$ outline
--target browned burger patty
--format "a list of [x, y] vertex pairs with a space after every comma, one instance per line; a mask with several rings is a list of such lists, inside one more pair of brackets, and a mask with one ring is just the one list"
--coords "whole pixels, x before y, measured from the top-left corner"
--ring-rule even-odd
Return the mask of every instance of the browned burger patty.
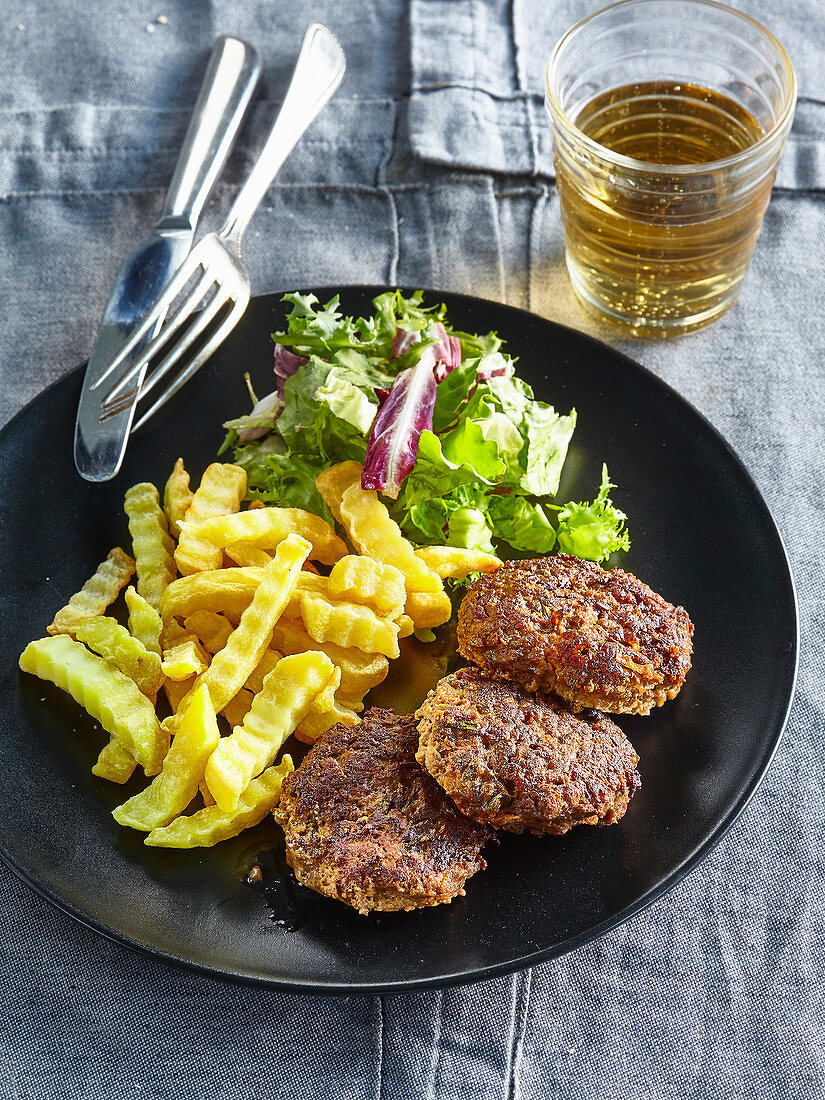
[[274, 814], [286, 833], [286, 858], [301, 883], [321, 893], [349, 904], [363, 913], [373, 910], [406, 910], [448, 902], [464, 892], [465, 880], [487, 865], [479, 853], [491, 831], [460, 813], [432, 778], [415, 762], [418, 734], [414, 715], [400, 716], [386, 709], [372, 708], [355, 727], [335, 726], [319, 739], [298, 769], [285, 780], [280, 806]]
[[678, 694], [690, 667], [693, 627], [685, 609], [670, 604], [634, 576], [619, 569], [605, 571], [597, 564], [561, 554], [537, 559], [505, 562], [498, 571], [480, 577], [468, 590], [458, 613], [458, 647], [461, 654], [494, 677], [515, 681], [530, 691], [554, 692], [573, 704], [574, 711], [589, 706], [613, 713], [646, 713]]
[[529, 693], [518, 686], [492, 680], [477, 669], [463, 669], [441, 680], [416, 714], [420, 738], [417, 759], [446, 791], [459, 809], [480, 822], [514, 832], [562, 834], [577, 824], [606, 825], [621, 819], [641, 781], [635, 767], [639, 757], [616, 724], [598, 711], [586, 710], [577, 718], [564, 704], [546, 695]]

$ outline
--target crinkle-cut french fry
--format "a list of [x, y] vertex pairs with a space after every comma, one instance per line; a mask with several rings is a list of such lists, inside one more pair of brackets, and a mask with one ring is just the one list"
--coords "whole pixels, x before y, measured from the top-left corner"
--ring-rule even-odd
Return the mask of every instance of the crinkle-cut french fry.
[[148, 832], [155, 828], [167, 825], [187, 807], [198, 791], [199, 783], [203, 777], [206, 763], [220, 740], [220, 734], [207, 687], [203, 686], [196, 690], [182, 715], [175, 735], [160, 772], [146, 788], [114, 809], [113, 816], [119, 824]]
[[323, 596], [311, 591], [301, 590], [300, 595], [301, 616], [307, 631], [318, 642], [332, 642], [343, 647], [355, 647], [365, 652], [380, 653], [390, 658], [399, 657], [398, 628], [395, 623], [378, 617], [368, 606], [350, 603], [332, 603]]
[[209, 805], [188, 816], [176, 818], [169, 826], [153, 830], [144, 840], [145, 845], [174, 848], [209, 847], [238, 835], [246, 829], [258, 824], [279, 803], [283, 779], [294, 769], [290, 755], [285, 755], [277, 766], [270, 767], [248, 785], [235, 809], [228, 812], [221, 810], [218, 805]]
[[[263, 653], [259, 663], [247, 679], [245, 686], [253, 695], [262, 690], [264, 679], [275, 667], [283, 655], [274, 648], [269, 648]], [[306, 648], [316, 648], [311, 645]]]
[[474, 572], [488, 573], [497, 570], [503, 562], [496, 555], [474, 549], [467, 549], [444, 545], [421, 547], [415, 551], [416, 556], [443, 579], [462, 579]]
[[406, 614], [412, 621], [416, 629], [436, 627], [448, 622], [452, 614], [452, 605], [449, 597], [446, 592], [434, 593], [413, 591], [408, 593], [405, 608]]
[[182, 681], [201, 674], [209, 665], [209, 655], [193, 634], [181, 640], [163, 652], [162, 671], [167, 680]]
[[300, 536], [290, 534], [278, 547], [271, 563], [260, 572], [260, 581], [248, 606], [242, 613], [239, 624], [230, 636], [225, 647], [215, 655], [209, 667], [196, 681], [197, 687], [203, 682], [207, 684], [216, 710], [220, 712], [244, 684], [270, 644], [273, 628], [288, 603], [304, 561], [311, 549], [310, 544]]
[[237, 726], [242, 724], [245, 717], [252, 705], [254, 695], [252, 691], [242, 687], [238, 692], [226, 705], [221, 712], [232, 727]]
[[25, 648], [19, 662], [21, 670], [52, 682], [72, 696], [110, 734], [116, 735], [126, 749], [143, 768], [147, 775], [154, 775], [159, 771], [169, 745], [168, 736], [161, 730], [153, 705], [132, 680], [102, 658], [90, 652], [79, 642], [64, 634], [33, 641]]
[[395, 618], [403, 611], [405, 599], [405, 578], [399, 569], [369, 557], [348, 554], [334, 565], [328, 577], [328, 591], [331, 596], [370, 606], [381, 616]]
[[196, 677], [192, 676], [187, 680], [181, 681], [165, 680], [163, 687], [166, 696], [173, 713], [177, 712], [181, 700], [187, 695], [194, 685]]
[[381, 562], [394, 566], [404, 574], [406, 591], [437, 592], [444, 590], [441, 580], [423, 561], [416, 556], [412, 544], [402, 535], [400, 527], [390, 516], [386, 506], [379, 500], [376, 492], [363, 490], [359, 484], [350, 486], [343, 494], [341, 505], [342, 522], [352, 543], [360, 553]]
[[357, 725], [360, 720], [355, 710], [336, 702], [333, 707], [326, 711], [322, 711], [312, 707], [304, 718], [298, 725], [294, 732], [297, 739], [307, 744], [313, 744], [320, 737], [335, 725], [340, 724], [347, 726]]
[[332, 702], [328, 692], [338, 684], [339, 673], [327, 656], [318, 650], [302, 654], [284, 657], [266, 677], [263, 684], [242, 724], [234, 729], [229, 737], [223, 738], [210, 757], [205, 770], [206, 783], [218, 806], [227, 811], [233, 810], [250, 781], [272, 763], [283, 744], [319, 697], [327, 693], [327, 699], [320, 705], [328, 710]]
[[97, 616], [77, 624], [71, 631], [72, 635], [132, 679], [144, 694], [154, 702], [163, 680], [160, 656], [148, 651], [143, 644], [115, 619], [109, 616]]
[[360, 486], [362, 474], [362, 465], [355, 461], [345, 461], [332, 466], [315, 477], [315, 483], [317, 488], [334, 519], [343, 526], [340, 507], [344, 492], [351, 486], [356, 485]]
[[128, 610], [128, 627], [133, 636], [137, 638], [149, 652], [161, 655], [160, 638], [163, 624], [157, 609], [140, 595], [133, 586], [128, 586], [124, 594]]
[[199, 784], [199, 789], [202, 799], [204, 807], [215, 805], [215, 801], [204, 779]]
[[126, 491], [124, 502], [124, 509], [127, 515], [135, 559], [137, 576], [137, 591], [153, 606], [157, 607], [163, 591], [177, 574], [173, 557], [174, 544], [168, 533], [167, 517], [160, 506], [158, 492], [153, 484], [146, 482], [136, 484]]
[[240, 566], [249, 567], [264, 567], [273, 556], [265, 550], [245, 542], [238, 542], [229, 545], [224, 548], [225, 555]]
[[247, 476], [242, 468], [231, 464], [213, 463], [206, 470], [183, 520], [175, 558], [179, 571], [184, 575], [219, 568], [223, 557], [222, 550], [202, 539], [196, 538], [186, 526], [214, 517], [238, 512], [247, 488]]
[[406, 614], [401, 614], [397, 620], [399, 628], [398, 638], [401, 639], [408, 637], [413, 633], [416, 628], [414, 623], [410, 616]]
[[285, 654], [295, 654], [314, 649], [321, 649], [341, 671], [341, 682], [336, 696], [338, 700], [350, 707], [355, 707], [367, 692], [385, 679], [389, 670], [389, 661], [384, 655], [377, 653], [366, 653], [356, 648], [346, 648], [331, 642], [320, 642], [308, 633], [302, 620], [284, 617], [279, 620], [273, 631], [272, 646]]
[[176, 645], [192, 637], [192, 634], [184, 629], [175, 618], [162, 621], [162, 628], [160, 638], [161, 652], [162, 654]]
[[[186, 618], [196, 611], [205, 610], [220, 613], [237, 622], [243, 612], [249, 605], [263, 575], [263, 567], [229, 567], [207, 571], [180, 578], [170, 585], [161, 601], [160, 611], [165, 624], [177, 617]], [[307, 590], [328, 595], [328, 578], [302, 570], [296, 581], [296, 588], [290, 597], [286, 612], [296, 618], [300, 614], [299, 591]]]
[[180, 578], [171, 584], [164, 594], [159, 609], [165, 623], [175, 617], [186, 617], [199, 610], [205, 610], [222, 613], [237, 620], [250, 603], [264, 571], [259, 568], [229, 568], [206, 571]]
[[219, 613], [202, 610], [194, 612], [184, 620], [184, 630], [190, 634], [194, 634], [209, 653], [214, 654], [224, 647], [234, 627], [231, 622]]
[[186, 471], [182, 458], [178, 458], [174, 465], [172, 472], [164, 488], [163, 503], [164, 510], [167, 516], [170, 531], [177, 540], [180, 534], [180, 524], [184, 519], [193, 499], [193, 493], [190, 487], [190, 474]]
[[115, 735], [112, 735], [109, 742], [102, 748], [95, 764], [91, 769], [93, 774], [99, 777], [115, 783], [122, 784], [126, 783], [133, 773], [137, 765], [135, 760]]
[[182, 539], [191, 537], [204, 540], [217, 547], [226, 548], [239, 544], [271, 551], [290, 534], [300, 535], [312, 544], [311, 559], [331, 565], [346, 554], [346, 546], [326, 521], [314, 514], [299, 508], [265, 507], [267, 508], [214, 517], [195, 523], [188, 518], [182, 529]]
[[52, 635], [67, 633], [72, 626], [86, 619], [102, 614], [117, 597], [120, 591], [129, 581], [135, 570], [135, 561], [117, 546], [98, 567], [93, 576], [87, 580], [79, 591], [72, 596], [66, 605], [57, 612], [53, 621], [47, 628], [47, 632]]

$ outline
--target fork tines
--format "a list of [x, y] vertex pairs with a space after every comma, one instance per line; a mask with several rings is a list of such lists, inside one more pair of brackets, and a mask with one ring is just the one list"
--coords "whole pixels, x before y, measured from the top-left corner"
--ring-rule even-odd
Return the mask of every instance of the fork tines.
[[[97, 389], [114, 375], [146, 339], [194, 277], [195, 283], [163, 325], [105, 394], [101, 404], [101, 420], [114, 415], [145, 397], [177, 366], [183, 362], [182, 368], [156, 400], [135, 425], [134, 431], [153, 415], [199, 368], [229, 334], [246, 308], [250, 296], [248, 279], [245, 272], [216, 235], [210, 234], [195, 247], [142, 320], [108, 365], [93, 388]], [[166, 353], [140, 385], [136, 383], [151, 362], [165, 351]], [[190, 360], [183, 359], [197, 342], [208, 334], [208, 338]]]

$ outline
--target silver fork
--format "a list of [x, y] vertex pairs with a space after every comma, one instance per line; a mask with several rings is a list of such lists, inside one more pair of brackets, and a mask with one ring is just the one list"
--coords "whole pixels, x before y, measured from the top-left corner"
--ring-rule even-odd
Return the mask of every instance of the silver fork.
[[[252, 172], [239, 193], [221, 230], [205, 236], [194, 248], [139, 324], [104, 370], [93, 389], [106, 382], [156, 326], [193, 277], [198, 276], [195, 285], [149, 343], [106, 394], [101, 405], [101, 419], [114, 415], [134, 401], [144, 399], [181, 360], [194, 343], [207, 332], [222, 312], [226, 312], [202, 348], [188, 361], [147, 411], [142, 416], [133, 430], [139, 429], [204, 364], [237, 324], [250, 299], [250, 282], [241, 257], [241, 238], [275, 175], [303, 133], [333, 95], [345, 72], [345, 56], [336, 38], [325, 26], [315, 23], [308, 28], [283, 104]], [[197, 310], [196, 318], [140, 385], [139, 379], [149, 363], [161, 353]]]

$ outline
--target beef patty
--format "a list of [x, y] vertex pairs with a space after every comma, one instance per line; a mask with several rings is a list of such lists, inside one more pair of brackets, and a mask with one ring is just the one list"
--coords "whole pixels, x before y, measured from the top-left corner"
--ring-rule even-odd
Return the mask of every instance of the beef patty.
[[518, 686], [493, 680], [476, 669], [463, 669], [441, 680], [416, 714], [420, 739], [417, 759], [439, 783], [461, 811], [480, 822], [517, 833], [562, 834], [577, 824], [606, 825], [621, 819], [641, 781], [635, 767], [639, 757], [616, 724], [598, 711], [586, 710], [576, 717], [563, 703], [546, 695], [529, 693]]
[[498, 571], [480, 577], [468, 590], [458, 613], [458, 649], [464, 657], [483, 668], [490, 676], [514, 681], [530, 691], [554, 692], [570, 702], [575, 710], [591, 706], [612, 713], [646, 713], [678, 694], [691, 664], [693, 626], [685, 609], [671, 605], [634, 576], [618, 568], [607, 572], [595, 563], [561, 554], [537, 559], [505, 562]]
[[302, 884], [366, 913], [371, 910], [406, 910], [445, 903], [464, 893], [465, 880], [487, 865], [479, 853], [491, 831], [460, 813], [437, 784], [414, 760], [419, 738], [414, 715], [399, 716], [387, 709], [371, 708], [356, 727], [335, 726], [320, 738], [300, 765], [284, 782], [281, 803], [274, 815], [285, 830], [287, 861]]

